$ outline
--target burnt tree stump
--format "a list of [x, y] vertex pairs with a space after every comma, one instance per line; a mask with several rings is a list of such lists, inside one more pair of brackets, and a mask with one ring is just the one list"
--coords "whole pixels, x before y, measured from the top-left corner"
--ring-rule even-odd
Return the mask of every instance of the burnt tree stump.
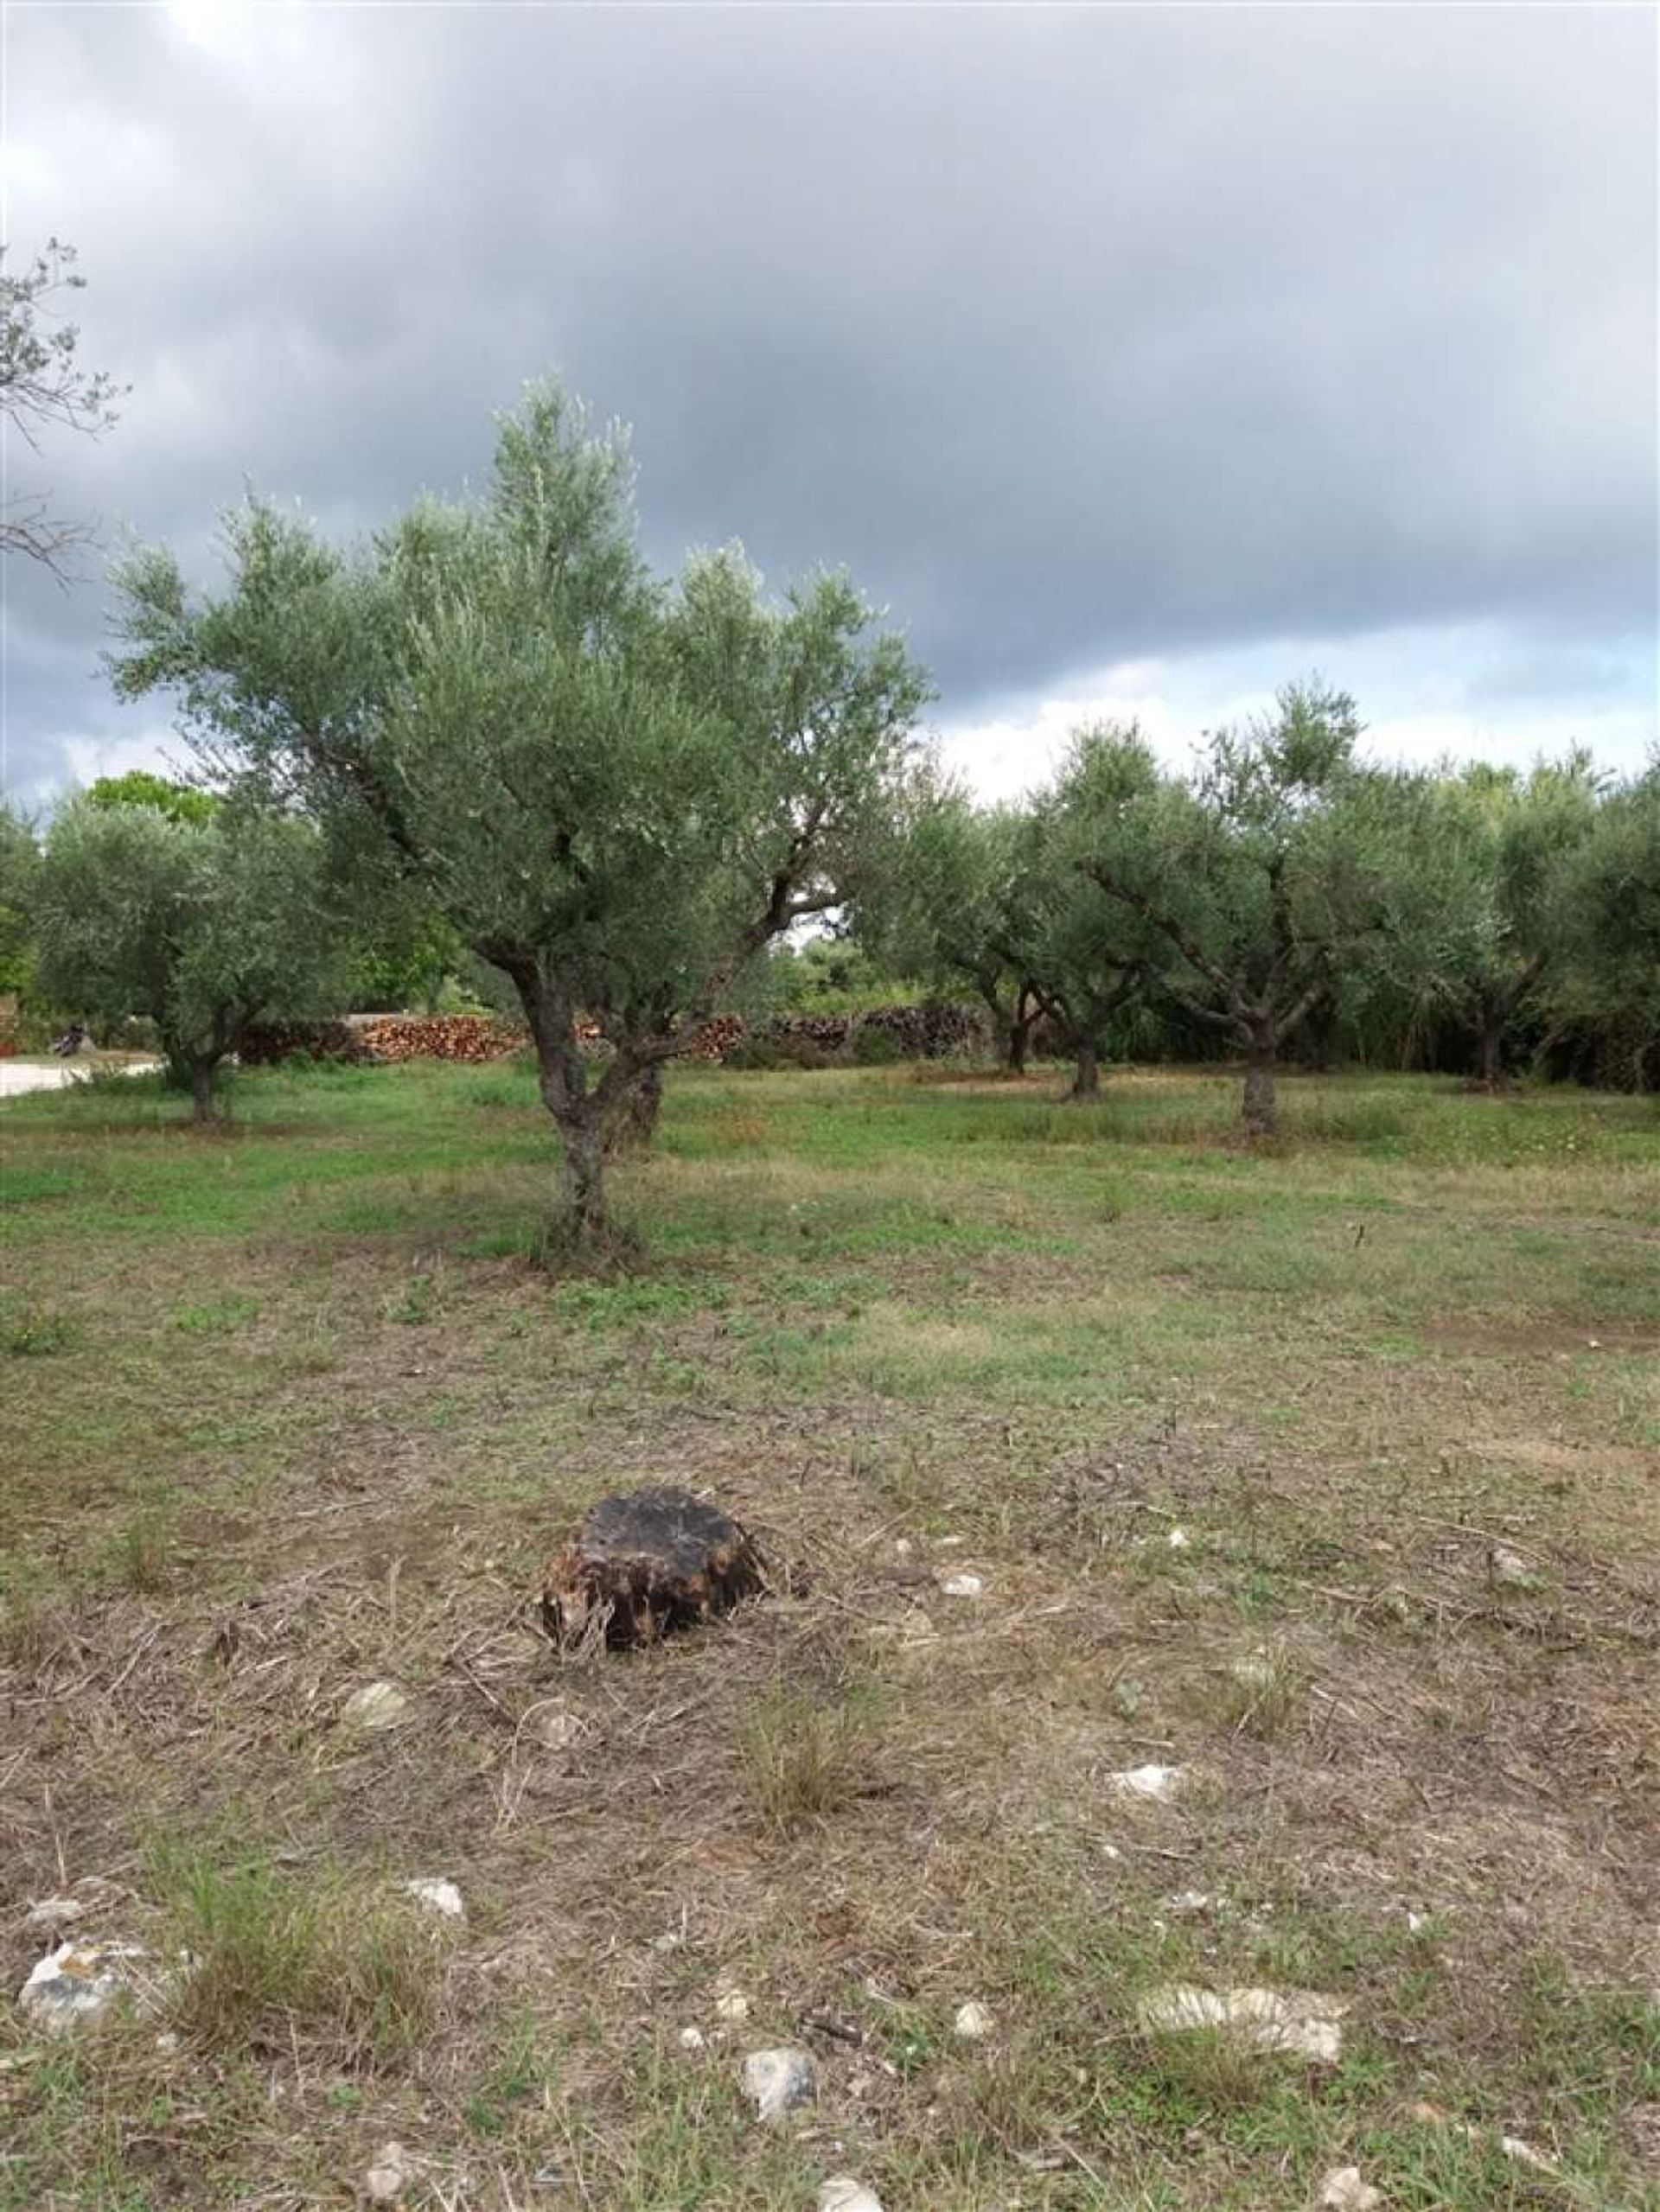
[[541, 1603], [542, 1622], [551, 1639], [563, 1646], [622, 1648], [648, 1642], [725, 1611], [763, 1586], [762, 1560], [746, 1531], [728, 1514], [677, 1488], [651, 1486], [599, 1501], [589, 1512], [576, 1535], [555, 1556], [546, 1572]]

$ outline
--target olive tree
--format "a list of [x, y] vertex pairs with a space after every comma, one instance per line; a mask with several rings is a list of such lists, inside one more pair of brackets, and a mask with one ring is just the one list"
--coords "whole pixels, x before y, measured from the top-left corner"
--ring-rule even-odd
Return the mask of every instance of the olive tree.
[[1582, 904], [1580, 856], [1597, 824], [1597, 783], [1588, 755], [1575, 753], [1560, 763], [1542, 763], [1528, 775], [1478, 764], [1433, 784], [1428, 841], [1417, 854], [1419, 865], [1440, 870], [1456, 893], [1455, 924], [1428, 980], [1430, 991], [1469, 1030], [1477, 1081], [1491, 1092], [1504, 1081], [1504, 1048], [1518, 1018], [1541, 996], [1574, 954]]
[[[8, 248], [0, 245], [0, 423], [37, 454], [48, 430], [65, 429], [96, 437], [113, 424], [124, 391], [107, 373], [86, 369], [79, 355], [79, 326], [61, 317], [56, 304], [59, 295], [84, 289], [74, 247], [54, 239], [26, 267], [8, 269], [3, 262]], [[89, 525], [52, 514], [49, 493], [9, 494], [0, 507], [0, 554], [21, 553], [47, 567], [61, 582], [67, 582], [69, 558], [93, 536]]]
[[1658, 755], [1646, 772], [1605, 794], [1590, 833], [1575, 850], [1572, 894], [1567, 903], [1572, 934], [1571, 954], [1555, 992], [1556, 1018], [1566, 1027], [1588, 1021], [1600, 1034], [1604, 1064], [1641, 1089], [1660, 1036], [1660, 760]]
[[48, 833], [31, 908], [41, 985], [55, 1002], [110, 1023], [139, 1014], [154, 1021], [175, 1079], [190, 1087], [196, 1122], [214, 1122], [216, 1073], [257, 1020], [295, 1018], [329, 1010], [336, 978], [335, 940], [327, 920], [320, 838], [306, 822], [229, 806], [191, 820], [150, 806], [100, 806], [84, 797], [60, 813]]
[[1354, 757], [1360, 726], [1352, 698], [1315, 682], [1284, 689], [1274, 714], [1209, 738], [1191, 780], [1161, 779], [1134, 792], [1100, 821], [1077, 864], [1101, 889], [1165, 941], [1172, 958], [1160, 987], [1194, 1017], [1230, 1036], [1246, 1055], [1242, 1117], [1248, 1136], [1270, 1135], [1276, 1126], [1276, 1069], [1281, 1053], [1341, 980], [1391, 956], [1408, 910], [1410, 784], [1362, 768]]
[[1162, 937], [1143, 915], [1103, 889], [1089, 866], [1095, 856], [1113, 845], [1127, 816], [1157, 794], [1159, 777], [1152, 756], [1135, 730], [1099, 727], [1076, 732], [1053, 781], [1038, 794], [1023, 826], [1018, 864], [1006, 902], [1003, 943], [1007, 956], [1029, 979], [1038, 1003], [1075, 1061], [1072, 1097], [1088, 1100], [1099, 1096], [1101, 1063], [1110, 1049], [1112, 1035], [1135, 1002], [1152, 989], [1171, 956]]
[[1020, 867], [1026, 817], [1015, 807], [977, 808], [967, 792], [951, 781], [926, 786], [906, 819], [888, 866], [880, 870], [853, 915], [855, 932], [890, 967], [944, 989], [970, 989], [987, 1010], [998, 1058], [1014, 1074], [1024, 1072], [1031, 1032], [1040, 1010], [1031, 978], [1012, 947], [1011, 904]]
[[[638, 551], [627, 443], [616, 430], [597, 432], [558, 387], [539, 387], [501, 427], [492, 480], [477, 498], [424, 501], [367, 545], [336, 548], [297, 519], [252, 503], [227, 523], [228, 584], [217, 596], [195, 596], [166, 552], [140, 554], [122, 571], [124, 647], [112, 664], [124, 694], [169, 689], [206, 756], [314, 813], [356, 869], [404, 879], [453, 926], [465, 947], [511, 980], [535, 1044], [541, 1097], [562, 1140], [557, 1234], [580, 1246], [609, 1237], [605, 1153], [642, 1090], [689, 1042], [744, 969], [796, 921], [846, 901], [866, 842], [909, 774], [926, 683], [904, 647], [843, 576], [819, 575], [775, 602], [736, 552], [692, 559], [672, 586], [653, 578]], [[578, 1037], [583, 1014], [598, 1024], [610, 1056], [593, 1065]]]

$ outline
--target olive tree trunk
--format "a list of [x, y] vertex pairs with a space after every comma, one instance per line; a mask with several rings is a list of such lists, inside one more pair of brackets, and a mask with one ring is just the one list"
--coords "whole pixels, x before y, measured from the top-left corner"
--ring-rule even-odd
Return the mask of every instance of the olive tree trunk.
[[1075, 1048], [1076, 1063], [1074, 1081], [1071, 1087], [1070, 1097], [1080, 1100], [1098, 1099], [1100, 1095], [1099, 1053], [1096, 1042], [1092, 1038], [1078, 1041]]
[[1265, 1024], [1253, 1028], [1248, 1041], [1246, 1068], [1242, 1100], [1242, 1124], [1248, 1138], [1271, 1138], [1277, 1131], [1276, 1069], [1278, 1041], [1272, 1028]]

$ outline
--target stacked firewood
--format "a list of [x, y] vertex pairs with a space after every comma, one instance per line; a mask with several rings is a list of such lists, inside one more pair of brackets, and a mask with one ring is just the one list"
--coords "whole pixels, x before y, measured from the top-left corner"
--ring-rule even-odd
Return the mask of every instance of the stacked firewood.
[[399, 1016], [379, 1017], [354, 1025], [370, 1050], [381, 1061], [396, 1063], [423, 1058], [481, 1064], [510, 1055], [527, 1044], [528, 1034], [522, 1025], [510, 1024], [487, 1015]]

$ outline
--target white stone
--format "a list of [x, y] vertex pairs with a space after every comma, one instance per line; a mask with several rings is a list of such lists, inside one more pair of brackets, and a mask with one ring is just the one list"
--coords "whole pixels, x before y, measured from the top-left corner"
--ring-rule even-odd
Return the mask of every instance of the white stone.
[[1330, 2171], [1324, 2177], [1318, 2202], [1323, 2212], [1376, 2212], [1383, 2203], [1382, 2191], [1363, 2181], [1358, 2167], [1350, 2166]]
[[818, 2212], [884, 2212], [879, 2200], [853, 2177], [843, 2174], [828, 2177], [821, 2185], [818, 2194]]
[[1490, 1553], [1490, 1565], [1493, 1579], [1499, 1584], [1514, 1587], [1528, 1587], [1535, 1581], [1534, 1573], [1522, 1555], [1511, 1548], [1501, 1546], [1493, 1547]]
[[954, 2032], [959, 2038], [967, 2041], [981, 2041], [992, 2033], [994, 2024], [993, 2016], [986, 2006], [975, 2001], [969, 2001], [959, 2008], [954, 2019]]
[[87, 1908], [76, 1897], [54, 1896], [30, 1903], [24, 1918], [28, 1926], [65, 1926], [83, 1916]]
[[702, 2051], [706, 2046], [706, 2039], [701, 2030], [694, 2025], [687, 2025], [680, 2031], [679, 2041], [681, 2048], [689, 2052]]
[[747, 2019], [750, 2010], [749, 1998], [741, 1992], [729, 1991], [719, 1994], [716, 2003], [717, 2016], [722, 2020], [730, 2023], [740, 2023]]
[[401, 2195], [411, 2177], [407, 2156], [403, 2145], [396, 2141], [387, 2141], [376, 2153], [375, 2161], [364, 2176], [363, 2195], [370, 2203], [392, 2203]]
[[443, 1877], [416, 1877], [404, 1884], [405, 1893], [428, 1909], [444, 1916], [458, 1920], [465, 1917], [465, 1907], [460, 1890], [453, 1882]]
[[531, 1727], [536, 1739], [546, 1749], [556, 1750], [568, 1750], [583, 1740], [591, 1732], [591, 1726], [581, 1716], [561, 1705], [537, 1714]]
[[1211, 1909], [1214, 1901], [1209, 1894], [1193, 1890], [1190, 1890], [1171, 1895], [1161, 1901], [1165, 1910], [1178, 1916], [1191, 1916], [1202, 1914]]
[[1319, 2063], [1336, 2063], [1342, 2049], [1341, 2021], [1348, 2008], [1345, 2001], [1301, 1991], [1282, 1992], [1248, 1987], [1217, 1990], [1189, 1985], [1172, 1985], [1148, 1993], [1138, 2012], [1143, 2030], [1170, 2034], [1215, 2029], [1235, 2035], [1261, 2049], [1293, 2054]]
[[894, 1549], [896, 1555], [902, 1559], [910, 1558], [913, 1549], [911, 1539], [901, 1537], [895, 1541]]
[[1540, 2151], [1523, 2139], [1510, 2135], [1500, 2135], [1499, 2146], [1503, 2153], [1512, 2160], [1544, 2173], [1552, 2173], [1557, 2171], [1556, 2162]]
[[18, 1995], [19, 2009], [48, 2033], [56, 2034], [105, 2013], [123, 1993], [136, 1989], [135, 1966], [148, 1955], [141, 1947], [129, 1944], [66, 1941], [37, 1960]]
[[1186, 1773], [1183, 1768], [1150, 1763], [1130, 1769], [1117, 1771], [1108, 1777], [1114, 1789], [1120, 1795], [1146, 1799], [1165, 1803], [1172, 1801], [1183, 1787]]
[[353, 1693], [342, 1708], [342, 1718], [345, 1724], [363, 1732], [379, 1732], [399, 1725], [412, 1716], [409, 1698], [393, 1683], [382, 1680], [367, 1684]]
[[758, 2117], [763, 2121], [773, 2121], [814, 2100], [817, 2092], [817, 2070], [811, 2055], [799, 2049], [785, 2047], [751, 2053], [744, 2061], [744, 2081], [746, 2091], [757, 2106]]
[[1178, 1525], [1170, 1530], [1165, 1539], [1168, 1549], [1181, 1550], [1190, 1547], [1191, 1539], [1184, 1528]]
[[950, 1597], [972, 1600], [980, 1598], [983, 1595], [984, 1584], [982, 1578], [975, 1574], [966, 1572], [948, 1577], [940, 1584], [942, 1594]]

